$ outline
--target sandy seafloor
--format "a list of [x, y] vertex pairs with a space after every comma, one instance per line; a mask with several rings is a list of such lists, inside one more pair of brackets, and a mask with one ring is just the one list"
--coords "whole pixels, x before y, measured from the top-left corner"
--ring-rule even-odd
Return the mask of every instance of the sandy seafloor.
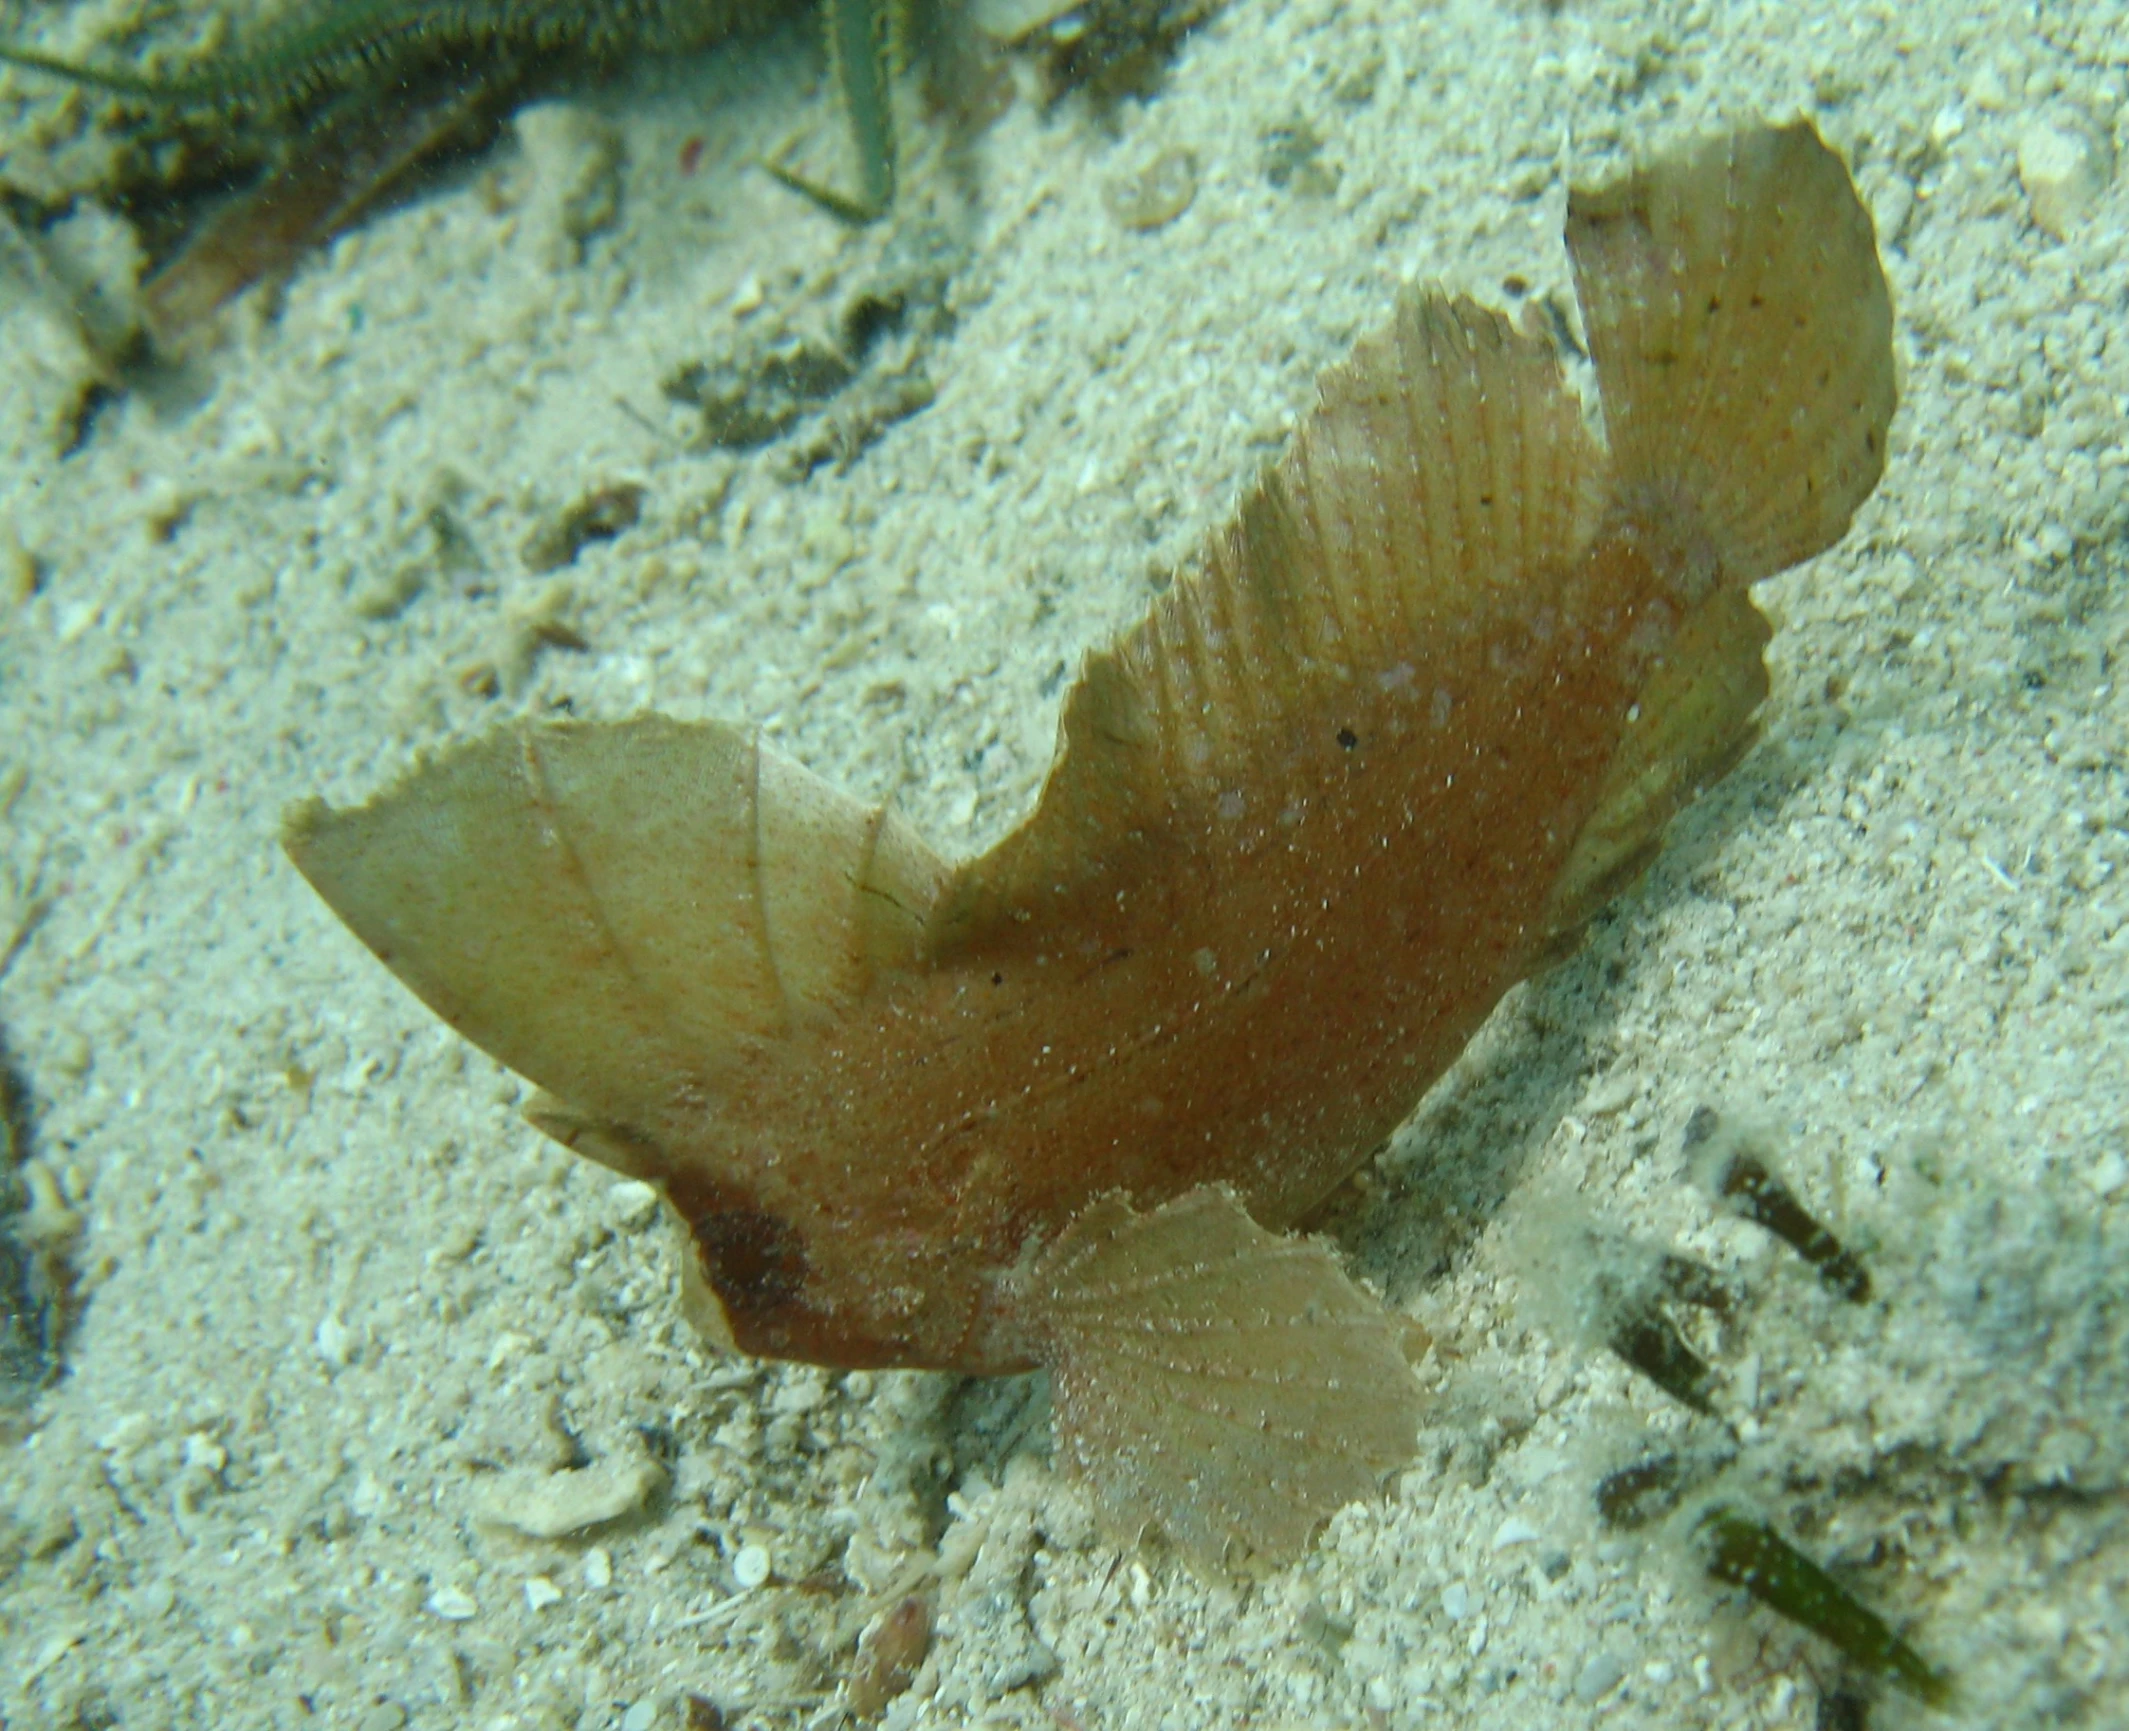
[[[1883, 1698], [1875, 1726], [2129, 1723], [2129, 638], [2129, 176], [2116, 174], [2058, 237], [2036, 225], [2017, 159], [2040, 127], [2129, 156], [2129, 7], [1936, 4], [1228, 4], [1144, 104], [1016, 103], [975, 149], [972, 205], [916, 150], [900, 227], [963, 226], [948, 329], [918, 339], [937, 397], [840, 468], [705, 450], [659, 384], [679, 367], [845, 302], [893, 237], [843, 231], [745, 164], [798, 130], [831, 152], [840, 124], [804, 34], [671, 66], [536, 118], [483, 162], [361, 229], [235, 314], [188, 401], [116, 400], [71, 456], [56, 443], [87, 366], [60, 321], [10, 283], [0, 317], [0, 942], [41, 908], [0, 983], [0, 1025], [30, 1092], [29, 1154], [77, 1214], [81, 1310], [65, 1365], [0, 1463], [0, 1721], [10, 1726], [680, 1727], [693, 1691], [739, 1726], [824, 1723], [863, 1618], [914, 1584], [936, 1595], [939, 1637], [890, 1726], [1810, 1726], [1839, 1670], [1827, 1652], [1703, 1577], [1679, 1532], [1607, 1532], [1593, 1488], [1662, 1441], [1713, 1436], [1574, 1333], [1575, 1265], [1534, 1250], [1564, 1207], [1709, 1260], [1749, 1292], [1746, 1316], [1708, 1344], [1743, 1443], [1720, 1494], [1769, 1515], [1960, 1679], [1950, 1713]], [[1336, 359], [1410, 278], [1565, 297], [1564, 187], [1723, 121], [1806, 113], [1856, 162], [1895, 288], [1904, 394], [1886, 480], [1839, 549], [1760, 591], [1779, 627], [1764, 740], [1567, 967], [1518, 992], [1364, 1180], [1338, 1228], [1359, 1269], [1434, 1334], [1427, 1430], [1382, 1503], [1342, 1511], [1299, 1565], [1221, 1587], [1104, 1539], [1050, 1465], [1038, 1388], [719, 1362], [690, 1339], [671, 1295], [672, 1248], [638, 1193], [543, 1143], [514, 1114], [521, 1086], [441, 1028], [340, 929], [275, 848], [279, 812], [305, 793], [358, 799], [423, 749], [523, 714], [749, 717], [827, 777], [900, 805], [949, 851], [983, 847], [1024, 812], [1049, 757], [1064, 678], [1232, 504]], [[1768, 1125], [1801, 1192], [1867, 1256], [1878, 1297], [1851, 1307], [1692, 1182], [1679, 1135], [1703, 1102]], [[81, 99], [0, 81], [0, 178], [45, 186], [82, 172]], [[645, 489], [641, 522], [552, 577], [527, 573], [521, 547], [576, 500], [622, 482]], [[1195, 202], [1163, 228], [1127, 231], [1104, 195], [1169, 148], [1195, 155]], [[634, 1506], [588, 1537], [516, 1537], [493, 1517], [569, 1494]], [[576, 252], [566, 212], [616, 141], [614, 220]]]

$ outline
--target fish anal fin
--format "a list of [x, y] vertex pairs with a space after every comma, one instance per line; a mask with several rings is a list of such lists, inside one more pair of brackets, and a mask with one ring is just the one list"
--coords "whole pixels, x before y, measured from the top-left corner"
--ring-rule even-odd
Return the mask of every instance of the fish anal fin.
[[1349, 1279], [1323, 1242], [1264, 1231], [1225, 1186], [1205, 1186], [1142, 1215], [1114, 1193], [1088, 1206], [1029, 1270], [1023, 1296], [1050, 1370], [1060, 1458], [1090, 1490], [1107, 1523], [1128, 1538], [1152, 1522], [1196, 1568], [1216, 1572], [1238, 1545], [1273, 1563], [1296, 1557], [1320, 1522], [1342, 1505], [1376, 1495], [1383, 1477], [1414, 1454], [1422, 1399], [1399, 1320]]

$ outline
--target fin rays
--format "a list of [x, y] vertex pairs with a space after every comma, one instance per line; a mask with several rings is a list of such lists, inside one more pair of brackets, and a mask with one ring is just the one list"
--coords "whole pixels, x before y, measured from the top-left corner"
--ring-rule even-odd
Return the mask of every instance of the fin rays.
[[1254, 1225], [1229, 1190], [1207, 1186], [1143, 1216], [1113, 1195], [1090, 1206], [1037, 1264], [1030, 1296], [1048, 1337], [1061, 1454], [1118, 1527], [1156, 1519], [1176, 1545], [1202, 1567], [1218, 1566], [1231, 1540], [1273, 1555], [1291, 1554], [1333, 1508], [1373, 1492], [1380, 1475], [1409, 1456], [1420, 1402], [1395, 1320], [1344, 1276], [1330, 1252], [1315, 1242], [1275, 1236]]
[[314, 802], [291, 815], [285, 843], [298, 866], [350, 925], [437, 1013], [581, 1115], [652, 1132], [680, 1102], [708, 1095], [743, 1051], [848, 1008], [880, 969], [909, 965], [944, 867], [898, 820], [837, 794], [739, 729], [645, 718], [618, 726], [565, 725], [507, 730], [436, 760], [419, 777], [357, 811], [333, 812]]
[[1464, 642], [1514, 616], [1542, 572], [1566, 566], [1591, 537], [1601, 500], [1602, 454], [1586, 431], [1550, 347], [1520, 336], [1495, 312], [1428, 294], [1406, 299], [1389, 330], [1366, 341], [1324, 381], [1323, 399], [1286, 456], [1245, 498], [1235, 523], [1211, 543], [1204, 569], [1179, 581], [1141, 626], [1087, 662], [1062, 716], [1059, 753], [1033, 815], [989, 854], [960, 868], [942, 903], [935, 957], [1110, 879], [1127, 882], [1141, 853], [1199, 825], [1226, 788], [1283, 774], [1284, 740], [1356, 691], [1373, 702], [1385, 679], [1434, 659], [1453, 660]]

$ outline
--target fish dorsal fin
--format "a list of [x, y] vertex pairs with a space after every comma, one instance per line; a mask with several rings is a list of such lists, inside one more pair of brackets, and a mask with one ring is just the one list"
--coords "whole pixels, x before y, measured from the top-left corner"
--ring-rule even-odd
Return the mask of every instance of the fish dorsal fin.
[[1216, 1571], [1236, 1542], [1273, 1559], [1298, 1555], [1314, 1527], [1343, 1504], [1376, 1495], [1383, 1475], [1411, 1458], [1423, 1395], [1405, 1356], [1405, 1325], [1349, 1280], [1323, 1242], [1262, 1230], [1226, 1188], [1207, 1185], [1143, 1215], [1114, 1194], [1092, 1203], [1040, 1257], [1029, 1275], [1028, 1305], [1045, 1330], [1060, 1457], [1091, 1490], [1109, 1526], [1132, 1538], [1150, 1521], [1198, 1568]]
[[1569, 200], [1566, 238], [1603, 404], [1606, 434], [1621, 494], [1695, 514], [1729, 580], [1750, 583], [1832, 546], [1882, 474], [1895, 394], [1891, 303], [1870, 220], [1840, 159], [1807, 123], [1785, 128], [1746, 130]]
[[293, 861], [352, 930], [443, 1019], [576, 1112], [626, 1133], [654, 1134], [674, 1108], [712, 1098], [735, 1055], [847, 1008], [881, 969], [910, 965], [945, 868], [892, 814], [843, 796], [760, 744], [751, 730], [647, 717], [618, 724], [527, 725], [501, 731], [426, 764], [367, 805], [338, 813], [313, 800], [291, 813], [284, 840]]
[[958, 871], [940, 904], [932, 949], [942, 955], [1161, 857], [1167, 837], [1191, 831], [1244, 774], [1255, 797], [1276, 797], [1285, 764], [1302, 762], [1296, 742], [1355, 689], [1405, 679], [1428, 657], [1483, 656], [1492, 630], [1529, 600], [1532, 571], [1570, 562], [1589, 538], [1602, 499], [1603, 459], [1562, 379], [1556, 353], [1473, 303], [1431, 293], [1406, 298], [1392, 324], [1326, 377], [1322, 398], [1285, 457], [1252, 488], [1234, 522], [1210, 544], [1201, 569], [1182, 575], [1144, 621], [1107, 650], [1089, 656], [1064, 708], [1059, 751], [1034, 813], [989, 853]]

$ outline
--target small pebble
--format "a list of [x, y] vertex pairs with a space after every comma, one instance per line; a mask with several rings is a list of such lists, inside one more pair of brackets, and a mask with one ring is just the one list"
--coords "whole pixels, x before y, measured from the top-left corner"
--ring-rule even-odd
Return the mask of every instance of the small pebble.
[[1469, 1616], [1472, 1608], [1471, 1596], [1467, 1587], [1462, 1582], [1454, 1582], [1445, 1587], [1440, 1594], [1440, 1604], [1445, 1615], [1452, 1621], [1460, 1621]]
[[1133, 232], [1146, 232], [1162, 227], [1178, 218], [1192, 204], [1197, 188], [1197, 165], [1193, 152], [1173, 147], [1161, 153], [1139, 171], [1112, 178], [1103, 188], [1103, 206], [1122, 227]]
[[1577, 1675], [1573, 1688], [1575, 1696], [1584, 1703], [1593, 1703], [1601, 1699], [1619, 1684], [1625, 1675], [1625, 1666], [1610, 1653], [1599, 1653], [1586, 1662]]
[[320, 1357], [334, 1370], [346, 1369], [355, 1354], [352, 1332], [335, 1316], [328, 1314], [314, 1327], [313, 1344]]
[[636, 1180], [627, 1180], [613, 1185], [608, 1194], [608, 1208], [615, 1225], [627, 1229], [636, 1229], [646, 1225], [655, 1217], [660, 1195], [653, 1186]]
[[924, 1598], [911, 1594], [874, 1622], [861, 1638], [852, 1671], [845, 1690], [845, 1705], [855, 1717], [865, 1721], [877, 1717], [887, 1705], [910, 1687], [930, 1648], [932, 1632], [930, 1605]]
[[2100, 142], [2082, 129], [2037, 122], [2022, 134], [2018, 152], [2018, 171], [2035, 225], [2058, 240], [2066, 238], [2099, 202], [2111, 175]]
[[564, 1594], [551, 1578], [544, 1575], [535, 1575], [524, 1581], [524, 1593], [529, 1609], [536, 1613], [560, 1601]]
[[79, 1080], [87, 1075], [95, 1060], [95, 1051], [85, 1035], [78, 1030], [63, 1030], [52, 1043], [52, 1062], [60, 1072], [72, 1079]]
[[433, 1592], [428, 1602], [428, 1608], [432, 1614], [449, 1621], [468, 1621], [477, 1615], [478, 1607], [472, 1596], [457, 1587], [440, 1587]]
[[621, 1718], [621, 1731], [650, 1731], [659, 1718], [656, 1702], [649, 1700], [641, 1700], [630, 1705]]
[[1988, 113], [2002, 112], [2010, 103], [2010, 94], [1999, 72], [1993, 67], [1983, 66], [1968, 83], [1966, 92], [1969, 102]]
[[[39, 1250], [63, 1252], [80, 1233], [83, 1225], [79, 1212], [70, 1205], [59, 1175], [44, 1160], [33, 1157], [21, 1160], [16, 1171], [23, 1203], [11, 1225], [14, 1237]], [[185, 1439], [186, 1465], [195, 1465], [195, 1444], [212, 1441], [202, 1435]], [[213, 1464], [213, 1470], [219, 1471], [227, 1456]]]
[[735, 1583], [743, 1591], [753, 1591], [766, 1583], [771, 1573], [770, 1557], [766, 1548], [759, 1544], [750, 1543], [741, 1547], [734, 1557], [732, 1566]]
[[400, 618], [421, 594], [426, 584], [426, 573], [419, 563], [409, 561], [395, 565], [369, 567], [357, 575], [348, 592], [348, 606], [357, 618], [373, 622], [387, 622]]
[[610, 1554], [604, 1547], [595, 1546], [587, 1550], [583, 1557], [582, 1572], [586, 1585], [595, 1590], [603, 1590], [610, 1586], [612, 1581], [612, 1562]]
[[198, 1468], [217, 1475], [228, 1465], [228, 1455], [212, 1437], [202, 1431], [186, 1435], [183, 1441], [183, 1461], [188, 1468]]
[[664, 1489], [666, 1470], [639, 1445], [581, 1468], [548, 1473], [516, 1471], [500, 1475], [477, 1501], [477, 1515], [488, 1525], [508, 1528], [530, 1537], [549, 1540], [582, 1533], [640, 1512]]
[[588, 239], [612, 226], [618, 217], [622, 190], [623, 149], [619, 130], [603, 116], [570, 103], [546, 102], [521, 107], [513, 120], [525, 170], [528, 215], [548, 267], [559, 270], [581, 262]]
[[1492, 1538], [1492, 1549], [1497, 1551], [1536, 1541], [1540, 1535], [1533, 1525], [1519, 1517], [1511, 1516], [1502, 1522]]

